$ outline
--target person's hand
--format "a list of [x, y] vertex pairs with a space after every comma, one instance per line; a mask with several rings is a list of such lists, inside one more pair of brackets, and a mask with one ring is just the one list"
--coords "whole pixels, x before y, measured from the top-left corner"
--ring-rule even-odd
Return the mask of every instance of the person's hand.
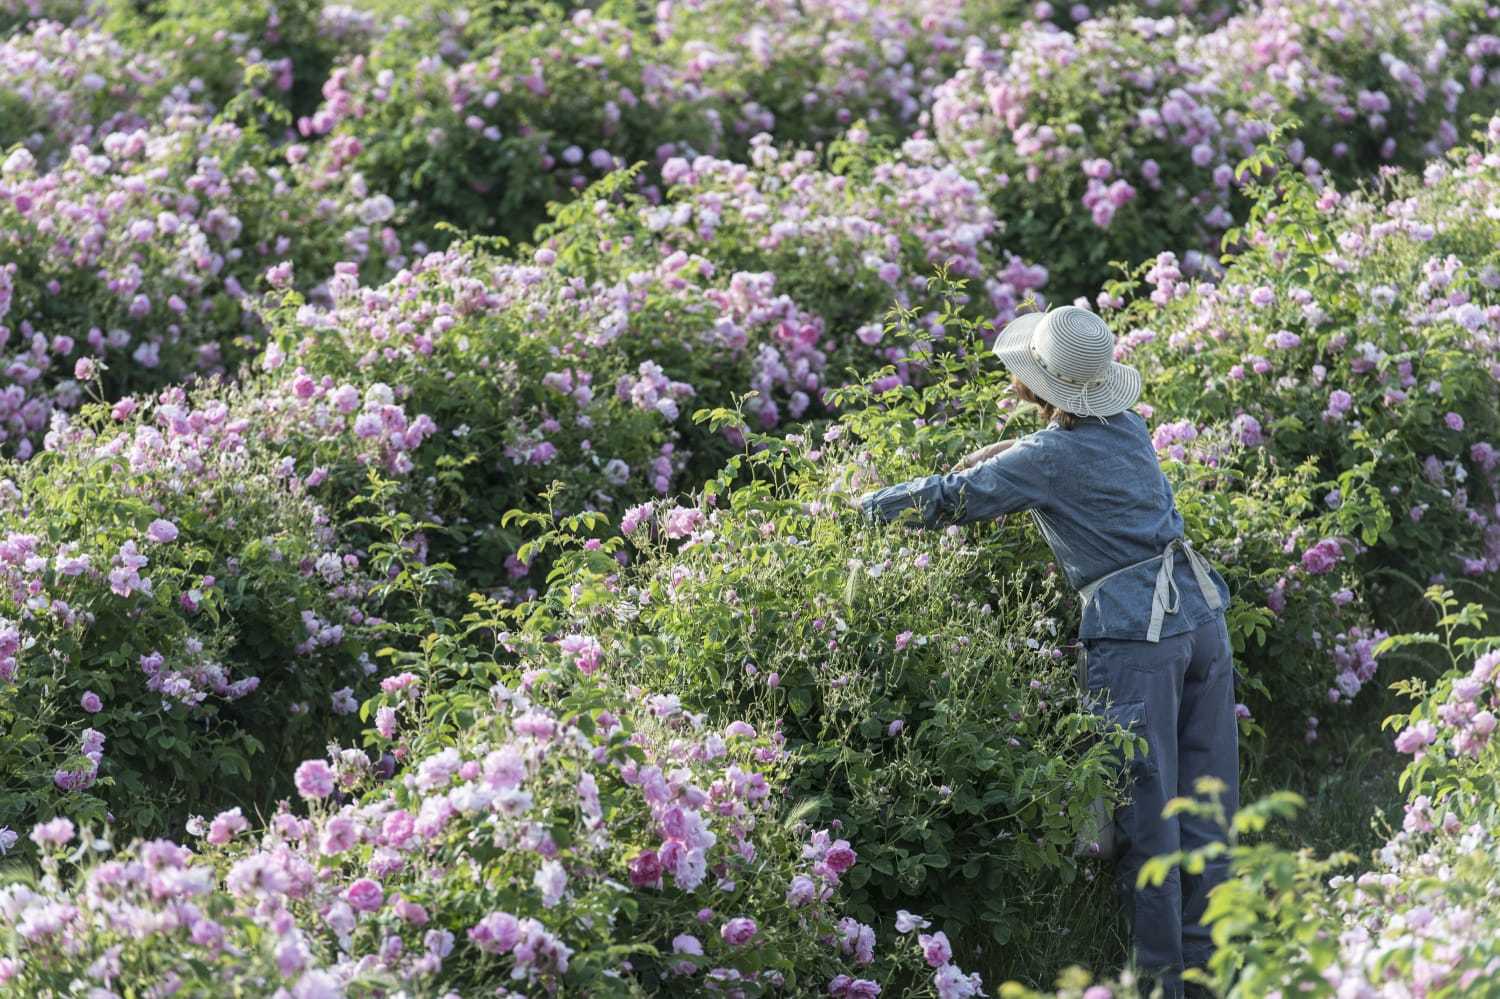
[[950, 468], [950, 474], [955, 474], [966, 470], [984, 462], [1006, 450], [1016, 442], [1012, 439], [998, 442], [970, 453]]
[[857, 512], [862, 512], [862, 502], [869, 493], [858, 491], [851, 480], [851, 472], [847, 468], [843, 473], [837, 476], [829, 485], [826, 495], [832, 503], [851, 509]]
[[851, 492], [840, 492], [833, 494], [835, 498], [848, 508], [857, 511], [861, 510], [861, 505], [863, 498], [863, 494]]

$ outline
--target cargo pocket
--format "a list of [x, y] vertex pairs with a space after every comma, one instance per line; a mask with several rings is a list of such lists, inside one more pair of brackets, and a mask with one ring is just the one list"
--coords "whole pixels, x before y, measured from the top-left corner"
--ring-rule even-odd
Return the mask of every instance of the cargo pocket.
[[[1118, 701], [1107, 705], [1102, 713], [1106, 720], [1142, 740], [1147, 738], [1147, 721], [1146, 706], [1143, 700]], [[1136, 745], [1118, 751], [1117, 760], [1120, 766], [1127, 771], [1134, 781], [1153, 776], [1157, 773], [1157, 762], [1144, 746]], [[1126, 753], [1131, 754], [1127, 759]]]
[[[1143, 741], [1146, 737], [1147, 718], [1145, 702], [1141, 699], [1112, 701], [1113, 694], [1109, 686], [1110, 671], [1103, 662], [1109, 646], [1086, 640], [1075, 665], [1075, 677], [1080, 688], [1084, 708], [1108, 723], [1099, 735], [1107, 739], [1117, 726]], [[1074, 848], [1074, 856], [1116, 860], [1131, 839], [1129, 805], [1117, 808], [1113, 797], [1099, 797], [1090, 803], [1087, 816], [1076, 837]], [[1112, 753], [1116, 770], [1123, 779], [1127, 800], [1137, 784], [1152, 779], [1156, 763], [1142, 746], [1134, 746], [1129, 750], [1114, 748]]]
[[[1128, 804], [1118, 810], [1112, 797], [1098, 797], [1090, 803], [1086, 820], [1078, 832], [1074, 846], [1074, 856], [1115, 859], [1131, 838]], [[1145, 706], [1143, 701], [1126, 701], [1106, 705], [1097, 711], [1110, 725], [1104, 734], [1108, 735], [1117, 726], [1138, 737], [1145, 737]], [[1127, 798], [1135, 784], [1152, 777], [1148, 768], [1155, 765], [1148, 754], [1136, 747], [1131, 759], [1125, 759], [1124, 750], [1114, 750], [1115, 764], [1124, 778]], [[1088, 691], [1090, 699], [1101, 705], [1109, 696], [1108, 689], [1093, 689]]]
[[1101, 854], [1118, 860], [1139, 838], [1136, 798], [1153, 784], [1157, 779], [1157, 761], [1144, 742], [1147, 736], [1147, 715], [1145, 702], [1141, 700], [1111, 702], [1101, 713], [1106, 721], [1137, 738], [1138, 744], [1127, 747], [1114, 747], [1114, 763], [1123, 782], [1124, 799], [1111, 810], [1108, 803], [1095, 802], [1093, 806], [1100, 838]]

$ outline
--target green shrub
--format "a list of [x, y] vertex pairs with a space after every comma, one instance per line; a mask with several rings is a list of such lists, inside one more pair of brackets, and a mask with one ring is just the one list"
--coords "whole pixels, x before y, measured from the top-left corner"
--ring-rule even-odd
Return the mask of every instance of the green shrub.
[[[1048, 947], [1034, 938], [1075, 879], [1094, 871], [1073, 852], [1094, 798], [1112, 793], [1111, 749], [1134, 741], [1080, 708], [1064, 623], [1053, 613], [1056, 581], [1017, 571], [1034, 545], [1013, 529], [922, 536], [863, 529], [835, 494], [838, 477], [912, 468], [962, 437], [963, 430], [917, 419], [916, 389], [908, 400], [887, 392], [884, 412], [862, 411], [818, 440], [749, 435], [753, 446], [687, 507], [659, 503], [629, 511], [620, 527], [639, 555], [624, 570], [589, 550], [560, 556], [553, 576], [568, 583], [551, 589], [528, 617], [525, 636], [579, 633], [599, 641], [614, 669], [649, 688], [667, 683], [686, 706], [717, 718], [742, 715], [777, 726], [793, 755], [792, 789], [821, 798], [821, 816], [858, 844], [867, 868], [850, 879], [852, 912], [884, 928], [897, 907], [926, 913], [966, 952], [983, 953], [988, 965], [1036, 972], [1024, 955]], [[933, 409], [953, 400], [926, 389]]]

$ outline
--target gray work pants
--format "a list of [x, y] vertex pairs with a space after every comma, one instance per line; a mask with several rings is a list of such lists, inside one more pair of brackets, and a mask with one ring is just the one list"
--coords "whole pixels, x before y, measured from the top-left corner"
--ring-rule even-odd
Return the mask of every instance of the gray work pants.
[[1160, 983], [1169, 997], [1182, 995], [1181, 973], [1185, 966], [1203, 966], [1213, 951], [1209, 930], [1200, 924], [1209, 890], [1225, 878], [1227, 862], [1211, 863], [1200, 875], [1188, 875], [1176, 867], [1162, 885], [1135, 888], [1137, 874], [1147, 858], [1181, 849], [1187, 851], [1224, 837], [1212, 821], [1184, 815], [1163, 819], [1162, 808], [1173, 797], [1194, 795], [1194, 780], [1205, 775], [1220, 778], [1228, 787], [1223, 804], [1229, 816], [1238, 808], [1238, 758], [1232, 654], [1223, 614], [1191, 631], [1154, 642], [1096, 638], [1085, 642], [1087, 687], [1101, 702], [1107, 689], [1109, 704], [1103, 710], [1112, 719], [1146, 740], [1148, 751], [1129, 762], [1129, 803], [1116, 811], [1117, 886], [1130, 921], [1136, 967]]

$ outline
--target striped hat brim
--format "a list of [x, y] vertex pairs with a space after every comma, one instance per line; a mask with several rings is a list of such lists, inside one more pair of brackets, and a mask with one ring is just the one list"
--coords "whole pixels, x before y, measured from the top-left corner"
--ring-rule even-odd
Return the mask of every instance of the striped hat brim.
[[1047, 313], [1033, 312], [1019, 317], [1009, 322], [996, 338], [992, 349], [998, 359], [1038, 397], [1063, 411], [1081, 416], [1113, 416], [1131, 407], [1139, 398], [1143, 384], [1139, 371], [1130, 365], [1112, 362], [1102, 383], [1085, 388], [1065, 384], [1044, 370], [1033, 358], [1030, 347], [1032, 335]]

